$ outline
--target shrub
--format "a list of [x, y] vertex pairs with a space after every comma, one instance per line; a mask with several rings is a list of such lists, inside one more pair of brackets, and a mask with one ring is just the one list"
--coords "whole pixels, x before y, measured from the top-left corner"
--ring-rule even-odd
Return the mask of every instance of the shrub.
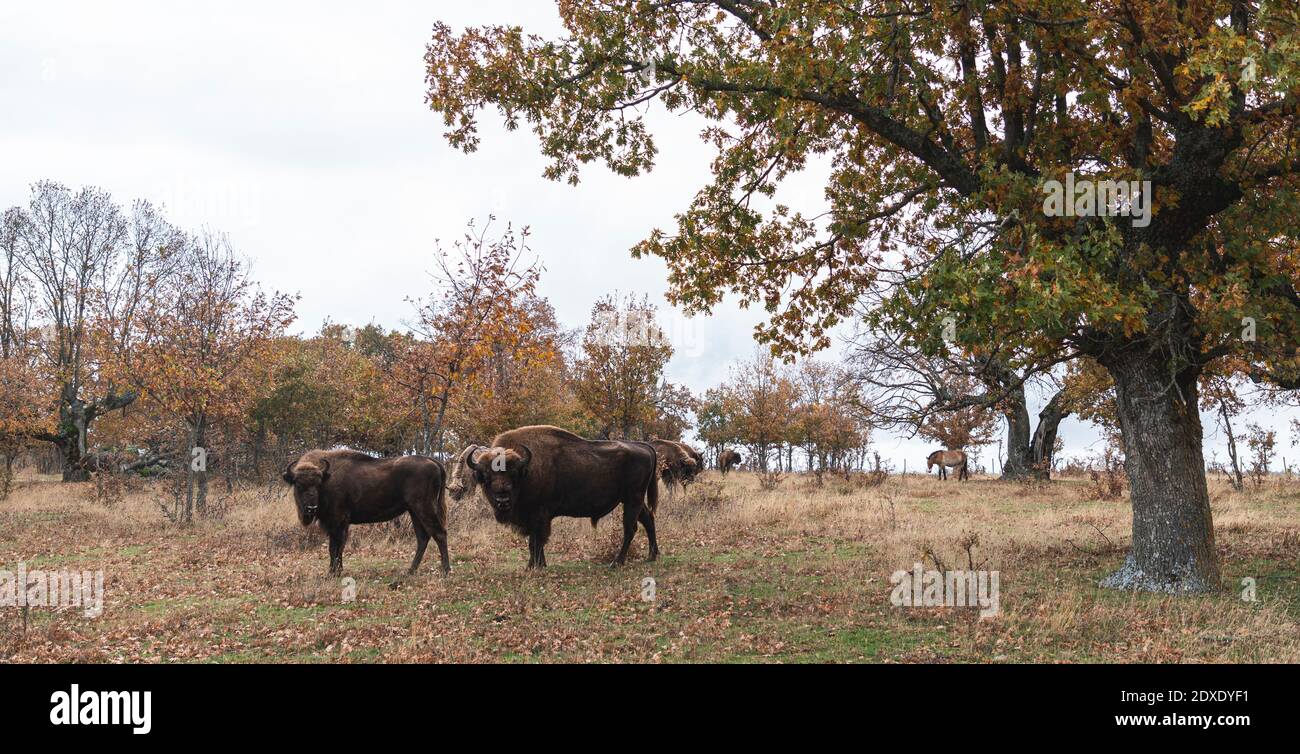
[[785, 475], [778, 471], [766, 471], [760, 473], [759, 481], [761, 489], [768, 491], [777, 489], [785, 479]]
[[1127, 484], [1127, 478], [1122, 461], [1113, 449], [1107, 448], [1103, 455], [1096, 464], [1089, 462], [1089, 477], [1092, 484], [1089, 498], [1096, 500], [1117, 500], [1123, 497]]

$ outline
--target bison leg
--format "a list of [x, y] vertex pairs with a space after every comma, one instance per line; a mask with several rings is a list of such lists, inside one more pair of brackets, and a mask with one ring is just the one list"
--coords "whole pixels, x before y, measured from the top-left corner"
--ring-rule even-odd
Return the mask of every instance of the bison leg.
[[433, 534], [434, 540], [439, 550], [442, 573], [447, 574], [451, 571], [447, 541], [447, 532], [443, 529], [436, 529]]
[[329, 576], [339, 576], [342, 572], [342, 555], [344, 547], [348, 538], [349, 527], [345, 525], [333, 529], [329, 533], [329, 540], [330, 561]]
[[531, 529], [529, 535], [529, 545], [530, 557], [528, 568], [546, 568], [546, 562], [544, 548], [548, 541], [552, 523], [548, 520], [537, 523]]
[[412, 521], [417, 540], [417, 549], [413, 560], [407, 574], [413, 575], [417, 570], [425, 552], [430, 536], [422, 522], [412, 514]]
[[533, 532], [529, 534], [529, 552], [530, 556], [528, 564], [528, 569], [540, 569], [546, 567], [544, 552], [545, 543], [537, 532]]
[[639, 519], [642, 525], [646, 530], [649, 541], [649, 554], [648, 561], [652, 562], [658, 560], [659, 552], [655, 531], [654, 515], [647, 509], [643, 508], [639, 515]]
[[641, 505], [634, 505], [624, 502], [623, 507], [623, 540], [621, 548], [612, 566], [618, 566], [624, 563], [637, 528], [638, 517], [642, 509]]
[[417, 537], [417, 552], [409, 573], [413, 574], [420, 564], [425, 548], [430, 537], [434, 540], [439, 549], [442, 570], [444, 574], [450, 572], [450, 566], [447, 545], [447, 533], [433, 514], [418, 514], [412, 510], [411, 517]]

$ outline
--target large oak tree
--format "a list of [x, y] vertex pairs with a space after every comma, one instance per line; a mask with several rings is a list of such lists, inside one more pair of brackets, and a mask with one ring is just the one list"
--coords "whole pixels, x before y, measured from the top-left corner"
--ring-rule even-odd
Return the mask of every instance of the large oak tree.
[[[1240, 355], [1263, 378], [1294, 383], [1300, 330], [1296, 237], [1296, 126], [1300, 88], [1300, 14], [1294, 3], [1215, 0], [807, 0], [777, 3], [764, 0], [561, 0], [564, 35], [547, 40], [510, 27], [435, 30], [427, 54], [429, 105], [443, 116], [452, 145], [473, 150], [479, 111], [496, 105], [509, 128], [526, 123], [537, 133], [554, 179], [576, 180], [581, 164], [596, 161], [629, 176], [650, 168], [657, 149], [642, 106], [655, 101], [671, 112], [693, 111], [711, 122], [704, 136], [716, 148], [712, 178], [677, 216], [674, 230], [654, 232], [634, 250], [666, 259], [675, 301], [705, 311], [729, 291], [766, 306], [772, 317], [759, 336], [781, 350], [818, 348], [863, 295], [882, 293], [871, 317], [939, 348], [941, 321], [954, 317], [957, 342], [975, 356], [1002, 359], [1022, 373], [1074, 353], [1091, 356], [1113, 376], [1132, 492], [1134, 541], [1127, 562], [1105, 585], [1174, 592], [1212, 590], [1221, 584], [1205, 479], [1197, 389], [1199, 373], [1215, 359]], [[1044, 181], [1081, 177], [1149, 181], [1154, 194], [1150, 224], [1121, 217], [1048, 217], [1044, 211]], [[802, 210], [771, 201], [781, 180], [816, 158], [831, 165], [822, 203]], [[1253, 340], [1240, 337], [1246, 316], [1258, 326]]]

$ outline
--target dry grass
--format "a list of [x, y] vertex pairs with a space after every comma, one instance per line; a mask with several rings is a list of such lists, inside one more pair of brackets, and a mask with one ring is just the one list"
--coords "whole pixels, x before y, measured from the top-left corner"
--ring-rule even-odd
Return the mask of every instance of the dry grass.
[[[1128, 539], [1128, 503], [1092, 499], [1087, 478], [1058, 481], [1040, 489], [986, 479], [940, 482], [931, 477], [891, 477], [882, 484], [828, 477], [820, 487], [794, 476], [768, 491], [755, 474], [709, 475], [683, 494], [662, 497], [659, 524], [663, 560], [645, 564], [642, 533], [626, 568], [608, 569], [619, 540], [618, 516], [606, 518], [594, 532], [586, 520], [557, 520], [544, 573], [526, 573], [527, 546], [472, 501], [453, 507], [450, 543], [455, 571], [442, 578], [431, 553], [417, 576], [398, 582], [415, 546], [408, 524], [355, 527], [345, 557], [345, 575], [356, 580], [357, 600], [345, 604], [340, 580], [324, 578], [328, 555], [320, 533], [297, 526], [286, 490], [272, 486], [238, 490], [225, 501], [225, 517], [180, 529], [162, 519], [155, 489], [140, 487], [105, 502], [92, 486], [31, 480], [0, 506], [0, 568], [104, 569], [106, 582], [105, 614], [92, 620], [75, 611], [30, 611], [25, 632], [17, 608], [0, 608], [0, 660], [25, 662], [217, 661], [917, 661], [1300, 662], [1300, 592], [1296, 556], [1300, 538], [1300, 484], [1272, 484], [1261, 491], [1233, 492], [1222, 482], [1212, 481], [1213, 506], [1227, 589], [1212, 596], [1174, 598], [1098, 590], [1096, 580], [1119, 564]], [[933, 552], [955, 568], [967, 563], [961, 541], [977, 534], [976, 558], [1000, 573], [1001, 615], [982, 621], [969, 609], [900, 609], [889, 604], [890, 576]], [[1257, 579], [1259, 602], [1242, 602], [1237, 584], [1246, 576]], [[656, 579], [656, 600], [642, 601], [642, 578]]]

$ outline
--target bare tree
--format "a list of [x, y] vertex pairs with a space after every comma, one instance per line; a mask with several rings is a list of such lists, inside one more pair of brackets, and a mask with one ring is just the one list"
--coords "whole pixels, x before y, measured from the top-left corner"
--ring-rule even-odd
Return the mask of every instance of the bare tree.
[[40, 419], [36, 408], [38, 387], [28, 346], [30, 340], [29, 325], [32, 307], [31, 289], [18, 264], [19, 240], [23, 218], [17, 210], [9, 210], [0, 215], [0, 375], [3, 379], [4, 394], [0, 396], [0, 453], [3, 457], [3, 465], [0, 469], [0, 499], [6, 497], [12, 485], [14, 457], [23, 447]]
[[465, 234], [454, 245], [452, 254], [439, 248], [433, 278], [435, 291], [429, 299], [414, 301], [418, 318], [412, 328], [428, 345], [410, 349], [397, 367], [394, 379], [412, 394], [421, 420], [420, 452], [442, 451], [448, 410], [458, 390], [464, 389], [478, 378], [477, 367], [498, 349], [515, 349], [526, 334], [521, 326], [534, 295], [541, 268], [537, 261], [528, 262], [528, 228], [517, 233], [509, 225], [497, 238], [490, 235], [493, 217], [480, 229], [471, 222]]
[[206, 232], [184, 244], [176, 257], [177, 265], [162, 285], [140, 302], [132, 303], [142, 313], [140, 327], [127, 337], [136, 341], [127, 360], [127, 372], [140, 391], [149, 390], [153, 404], [185, 424], [189, 454], [186, 462], [190, 472], [181, 519], [188, 523], [194, 511], [205, 514], [208, 489], [208, 462], [212, 432], [234, 434], [252, 402], [257, 376], [250, 365], [293, 319], [294, 298], [283, 294], [266, 295], [252, 282], [246, 263], [236, 255], [225, 236]]
[[86, 453], [88, 431], [96, 418], [136, 401], [138, 391], [115, 380], [104, 361], [113, 350], [130, 347], [138, 303], [166, 277], [170, 260], [183, 238], [148, 202], [137, 202], [128, 217], [104, 190], [86, 187], [74, 193], [58, 183], [43, 181], [34, 185], [27, 209], [18, 211], [17, 262], [32, 283], [36, 301], [36, 315], [42, 326], [37, 345], [42, 368], [58, 388], [56, 427], [53, 431], [38, 433], [34, 438], [54, 443], [64, 460], [64, 481], [86, 479], [82, 461]]
[[20, 210], [10, 209], [0, 215], [0, 358], [8, 359], [19, 356], [25, 349], [28, 339], [28, 331], [32, 310], [32, 301], [30, 283], [24, 276], [20, 267], [20, 240], [24, 219]]
[[1200, 398], [1202, 409], [1216, 412], [1218, 421], [1225, 433], [1229, 462], [1225, 470], [1234, 489], [1240, 491], [1244, 489], [1244, 478], [1239, 450], [1237, 433], [1233, 425], [1233, 419], [1245, 411], [1248, 406], [1242, 391], [1243, 386], [1232, 376], [1217, 373], [1211, 370], [1203, 380]]
[[[930, 353], [895, 331], [884, 329], [855, 339], [849, 361], [850, 370], [859, 386], [865, 409], [876, 427], [918, 431], [948, 415], [961, 412], [996, 410], [1007, 422], [1007, 454], [1002, 477], [1049, 476], [1059, 423], [1071, 413], [1067, 399], [1068, 392], [1052, 378], [1050, 369], [1070, 357], [1066, 356], [1013, 369], [1009, 364], [1015, 357], [994, 347], [980, 353], [955, 345], [941, 352]], [[1036, 383], [1048, 388], [1052, 395], [1040, 413], [1036, 427], [1032, 426], [1026, 398], [1026, 385]]]

